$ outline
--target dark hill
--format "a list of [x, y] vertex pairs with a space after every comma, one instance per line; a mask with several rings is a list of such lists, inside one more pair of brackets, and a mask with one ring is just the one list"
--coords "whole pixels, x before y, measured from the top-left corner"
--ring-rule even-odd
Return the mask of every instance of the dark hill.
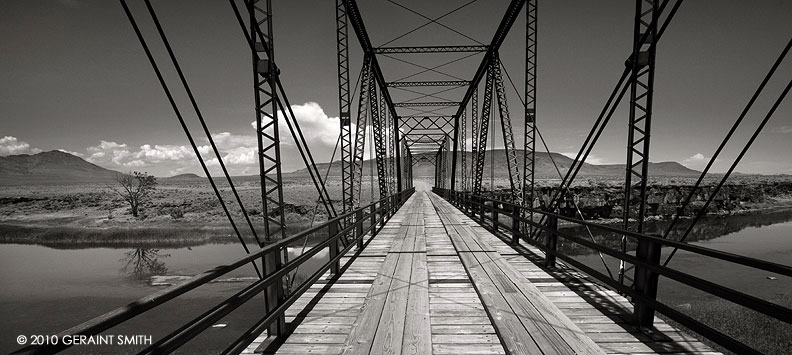
[[114, 182], [119, 172], [113, 171], [88, 162], [81, 158], [61, 151], [54, 150], [31, 155], [25, 154], [0, 157], [0, 183], [10, 185], [37, 184], [82, 183], [105, 182]]

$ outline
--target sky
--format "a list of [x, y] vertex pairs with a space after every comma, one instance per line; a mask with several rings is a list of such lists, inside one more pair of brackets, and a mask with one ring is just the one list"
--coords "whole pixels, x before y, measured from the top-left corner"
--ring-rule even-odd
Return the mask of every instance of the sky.
[[[70, 152], [104, 167], [121, 171], [146, 171], [159, 176], [201, 172], [196, 159], [118, 1], [99, 0], [3, 0], [0, 9], [0, 155], [27, 154], [58, 149]], [[683, 4], [658, 46], [650, 161], [676, 161], [695, 169], [702, 169], [792, 34], [792, 1], [688, 0]], [[617, 80], [631, 49], [634, 1], [555, 0], [539, 3], [537, 124], [551, 151], [573, 155], [579, 148]], [[227, 0], [153, 0], [153, 4], [178, 57], [224, 160], [233, 175], [257, 174], [256, 164], [251, 55]], [[338, 136], [338, 100], [334, 1], [322, 0], [273, 1], [275, 58], [289, 99], [317, 162], [330, 161]], [[398, 5], [435, 18], [470, 1], [359, 0], [359, 6], [374, 46], [436, 45], [489, 43], [509, 1], [503, 0], [478, 0], [439, 21], [456, 32], [433, 23], [400, 38], [396, 37], [428, 21]], [[746, 173], [792, 173], [792, 100], [787, 97], [736, 170]], [[386, 80], [440, 80], [471, 79], [482, 57], [459, 54], [378, 56]], [[128, 0], [181, 107], [213, 173], [219, 171], [217, 163], [183, 93], [142, 1]], [[787, 58], [714, 167], [724, 172], [792, 75], [792, 58]], [[628, 108], [623, 102], [587, 162], [592, 163], [625, 163]], [[501, 60], [519, 92], [523, 91], [525, 22], [522, 14], [500, 50]], [[281, 128], [284, 172], [304, 167], [284, 124]], [[509, 106], [518, 144], [522, 144], [523, 111], [516, 91], [507, 83]], [[362, 52], [350, 28], [351, 81], [354, 88], [362, 61]], [[391, 88], [395, 102], [414, 99], [421, 94]], [[435, 96], [459, 102], [465, 89], [454, 89]], [[459, 61], [417, 76], [411, 74], [455, 59]], [[500, 129], [492, 129], [494, 148], [503, 146]], [[400, 115], [419, 114], [411, 109], [400, 109]]]

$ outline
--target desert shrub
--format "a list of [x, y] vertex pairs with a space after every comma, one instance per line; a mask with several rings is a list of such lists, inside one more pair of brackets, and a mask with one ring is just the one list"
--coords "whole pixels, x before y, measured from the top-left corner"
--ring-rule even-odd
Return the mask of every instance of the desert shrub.
[[170, 217], [174, 220], [180, 220], [184, 218], [185, 213], [183, 208], [179, 206], [175, 207], [170, 208], [169, 213]]

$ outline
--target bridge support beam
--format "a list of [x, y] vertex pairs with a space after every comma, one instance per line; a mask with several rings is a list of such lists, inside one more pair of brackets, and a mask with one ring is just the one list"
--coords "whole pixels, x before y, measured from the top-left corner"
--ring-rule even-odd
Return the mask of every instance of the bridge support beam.
[[[640, 265], [635, 265], [634, 286], [636, 293], [644, 297], [652, 300], [656, 300], [658, 284], [658, 274]], [[636, 258], [645, 262], [659, 266], [661, 255], [661, 244], [651, 240], [642, 238], [638, 240], [636, 252]], [[653, 325], [654, 317], [654, 309], [640, 299], [634, 299], [635, 303], [633, 315], [633, 322], [636, 326], [649, 327]]]
[[[653, 90], [657, 33], [658, 0], [636, 0], [635, 19], [633, 38], [633, 52], [626, 64], [631, 69], [630, 84], [630, 100], [626, 170], [624, 211], [623, 216], [625, 230], [643, 233], [643, 225], [646, 209], [646, 202], [652, 109]], [[635, 216], [636, 223], [634, 227], [630, 226], [631, 205], [633, 200], [638, 200], [638, 210]], [[623, 261], [620, 265], [619, 276], [620, 284], [624, 281], [625, 266]], [[621, 243], [621, 251], [626, 253], [626, 240], [623, 236]], [[650, 35], [644, 36], [648, 31]]]

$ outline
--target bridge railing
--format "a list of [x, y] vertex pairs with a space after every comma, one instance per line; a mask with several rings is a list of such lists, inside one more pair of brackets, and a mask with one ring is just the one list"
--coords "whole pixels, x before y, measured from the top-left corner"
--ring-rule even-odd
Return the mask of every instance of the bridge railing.
[[[683, 313], [657, 299], [658, 277], [664, 277], [783, 322], [792, 325], [792, 310], [784, 306], [711, 282], [690, 274], [664, 266], [660, 263], [661, 247], [677, 248], [694, 254], [780, 275], [792, 277], [792, 267], [695, 245], [673, 241], [654, 236], [626, 231], [608, 226], [585, 221], [544, 210], [530, 208], [467, 192], [433, 188], [434, 192], [497, 234], [508, 235], [512, 244], [518, 244], [522, 239], [545, 252], [545, 266], [551, 268], [555, 266], [555, 260], [560, 259], [591, 276], [617, 291], [630, 297], [634, 305], [633, 324], [640, 326], [652, 326], [656, 311], [729, 350], [741, 354], [760, 354], [760, 352], [726, 334]], [[632, 287], [622, 284], [605, 274], [558, 250], [559, 238], [574, 243], [633, 265], [636, 271]], [[571, 234], [558, 228], [558, 220], [627, 237], [638, 243], [635, 255], [605, 246], [589, 239]], [[534, 239], [522, 230], [521, 224], [528, 224], [543, 231], [539, 238]], [[548, 217], [544, 225], [525, 218], [528, 211]], [[502, 223], [499, 215], [505, 215], [511, 223]]]
[[[222, 353], [233, 354], [241, 352], [263, 332], [284, 319], [285, 311], [327, 271], [338, 274], [341, 268], [340, 259], [355, 246], [362, 250], [365, 236], [369, 234], [374, 237], [390, 218], [414, 192], [413, 187], [350, 212], [338, 216], [322, 224], [275, 242], [234, 261], [197, 275], [186, 281], [152, 294], [55, 335], [59, 339], [82, 335], [97, 335], [144, 313], [171, 300], [248, 264], [267, 257], [281, 258], [289, 245], [322, 231], [327, 231], [327, 237], [305, 251], [300, 255], [284, 263], [279, 263], [275, 269], [228, 298], [141, 351], [140, 353], [170, 353], [197, 336], [237, 308], [269, 288], [283, 286], [289, 274], [323, 250], [328, 249], [328, 260], [299, 285], [287, 294], [281, 293], [276, 303], [268, 306], [262, 318], [230, 344]], [[61, 343], [26, 347], [14, 352], [20, 354], [50, 354], [64, 350], [71, 345]], [[284, 329], [279, 329], [269, 335], [284, 335]]]

